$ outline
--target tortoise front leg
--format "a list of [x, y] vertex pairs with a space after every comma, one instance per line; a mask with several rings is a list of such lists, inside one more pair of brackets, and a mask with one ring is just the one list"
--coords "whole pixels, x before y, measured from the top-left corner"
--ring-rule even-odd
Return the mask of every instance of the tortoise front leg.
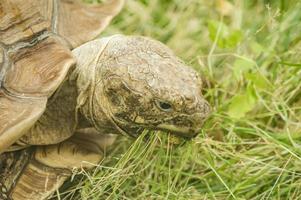
[[34, 147], [30, 147], [23, 150], [16, 151], [12, 152], [7, 152], [0, 154], [0, 200], [4, 200], [8, 199], [8, 196], [9, 188], [12, 188], [15, 182], [16, 181], [31, 158]]
[[9, 195], [13, 200], [41, 200], [45, 199], [55, 192], [64, 182], [64, 181], [70, 177], [74, 168], [81, 168], [90, 169], [100, 162], [103, 157], [102, 149], [106, 148], [110, 142], [112, 145], [113, 136], [96, 134], [92, 131], [82, 130], [66, 141], [56, 145], [50, 145], [37, 147], [33, 157], [28, 163], [22, 172], [14, 187], [10, 190]]

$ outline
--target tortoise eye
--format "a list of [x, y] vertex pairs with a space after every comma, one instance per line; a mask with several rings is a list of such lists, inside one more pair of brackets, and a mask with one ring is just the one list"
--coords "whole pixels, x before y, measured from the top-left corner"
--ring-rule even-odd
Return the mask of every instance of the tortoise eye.
[[170, 112], [174, 109], [172, 109], [172, 105], [170, 103], [158, 100], [156, 100], [156, 104], [159, 109], [166, 112]]

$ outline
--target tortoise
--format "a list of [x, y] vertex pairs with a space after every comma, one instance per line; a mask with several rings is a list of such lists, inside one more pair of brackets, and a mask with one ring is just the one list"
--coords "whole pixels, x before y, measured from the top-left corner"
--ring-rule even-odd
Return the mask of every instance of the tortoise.
[[145, 130], [162, 130], [184, 138], [193, 138], [199, 133], [203, 123], [210, 111], [210, 106], [202, 95], [202, 81], [198, 73], [184, 63], [165, 45], [148, 37], [117, 35], [95, 39], [124, 5], [124, 0], [109, 0], [102, 4], [90, 5], [74, 0], [1, 0], [0, 5], [0, 131], [0, 199], [32, 199], [45, 199], [55, 192], [72, 173], [73, 168], [83, 168], [90, 169], [102, 160], [105, 149], [112, 145], [117, 135], [121, 134], [136, 138]]

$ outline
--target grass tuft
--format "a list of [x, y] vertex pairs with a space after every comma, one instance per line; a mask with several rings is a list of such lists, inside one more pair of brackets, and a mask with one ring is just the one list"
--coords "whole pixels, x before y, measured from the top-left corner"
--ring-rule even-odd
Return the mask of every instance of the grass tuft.
[[[301, 40], [301, 4], [296, 0], [280, 1], [236, 0], [229, 1], [181, 0], [160, 1], [156, 0], [128, 0], [124, 10], [101, 36], [119, 33], [150, 36], [165, 43], [190, 65], [200, 73], [204, 80], [204, 95], [214, 109], [202, 132], [195, 140], [177, 148], [168, 145], [168, 137], [146, 133], [133, 142], [123, 138], [115, 145], [113, 151], [94, 171], [87, 174], [86, 178], [76, 178], [75, 185], [59, 196], [64, 199], [213, 199], [301, 199], [301, 70], [300, 66]], [[143, 141], [144, 135], [152, 135], [148, 142]]]

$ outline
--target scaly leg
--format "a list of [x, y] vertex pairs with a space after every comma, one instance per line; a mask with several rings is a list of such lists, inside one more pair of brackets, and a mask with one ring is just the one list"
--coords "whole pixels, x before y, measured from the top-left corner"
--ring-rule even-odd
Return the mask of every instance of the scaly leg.
[[9, 197], [13, 200], [44, 200], [56, 191], [64, 182], [67, 179], [72, 175], [72, 169], [77, 168], [91, 169], [100, 162], [103, 157], [102, 151], [114, 142], [115, 136], [109, 135], [101, 135], [91, 130], [81, 130], [69, 139], [59, 144], [54, 145], [40, 146], [36, 148], [32, 156], [24, 167], [18, 178], [14, 181], [17, 182], [10, 187], [12, 187], [8, 192]]

